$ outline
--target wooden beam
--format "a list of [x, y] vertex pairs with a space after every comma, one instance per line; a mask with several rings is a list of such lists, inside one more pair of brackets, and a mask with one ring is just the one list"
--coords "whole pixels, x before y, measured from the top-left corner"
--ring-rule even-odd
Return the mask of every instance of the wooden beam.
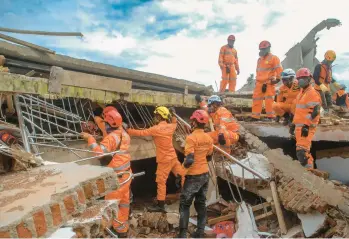
[[0, 27], [0, 31], [5, 32], [15, 33], [26, 34], [38, 35], [53, 36], [76, 36], [83, 37], [83, 34], [80, 32], [55, 32], [41, 31], [23, 30], [7, 28]]
[[4, 39], [11, 42], [25, 46], [39, 51], [48, 53], [53, 54], [55, 54], [55, 51], [50, 50], [50, 49], [39, 46], [22, 40], [12, 37], [5, 35], [0, 33], [0, 38]]
[[231, 220], [235, 218], [236, 217], [236, 213], [234, 212], [235, 213], [230, 213], [226, 215], [221, 216], [213, 219], [209, 219], [208, 221], [208, 225], [213, 225], [220, 222], [228, 220]]
[[255, 217], [255, 221], [257, 221], [273, 215], [274, 215], [273, 211], [269, 211], [269, 212], [256, 216]]

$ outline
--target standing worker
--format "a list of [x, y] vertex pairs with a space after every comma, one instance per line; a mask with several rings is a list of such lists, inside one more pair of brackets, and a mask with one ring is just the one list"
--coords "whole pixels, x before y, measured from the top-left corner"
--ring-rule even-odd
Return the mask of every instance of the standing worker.
[[331, 50], [327, 50], [324, 56], [325, 59], [315, 67], [313, 75], [314, 80], [315, 84], [314, 87], [320, 94], [322, 101], [322, 105], [324, 109], [328, 114], [329, 110], [329, 109], [332, 105], [332, 98], [330, 88], [330, 84], [332, 81], [332, 65], [336, 58], [336, 53]]
[[229, 92], [235, 92], [237, 75], [241, 74], [240, 73], [237, 52], [235, 48], [234, 49], [235, 37], [234, 35], [230, 35], [227, 40], [228, 44], [221, 47], [219, 55], [219, 65], [222, 72], [222, 79], [220, 85], [220, 92], [224, 92], [226, 88], [227, 84], [229, 84]]
[[194, 197], [195, 199], [194, 206], [197, 213], [197, 229], [192, 238], [203, 238], [207, 215], [206, 206], [206, 197], [209, 181], [209, 172], [208, 161], [212, 160], [213, 146], [213, 141], [209, 135], [204, 132], [205, 125], [209, 122], [209, 117], [206, 111], [202, 110], [196, 110], [190, 118], [191, 122], [192, 133], [186, 137], [185, 146], [185, 160], [183, 166], [188, 169], [182, 192], [180, 196], [180, 204], [179, 208], [180, 218], [180, 232], [177, 238], [187, 238], [187, 231], [190, 213], [190, 207], [192, 204]]
[[276, 115], [276, 121], [279, 121], [280, 117], [284, 117], [284, 125], [288, 125], [293, 120], [293, 116], [294, 112], [296, 98], [300, 91], [297, 80], [295, 78], [296, 75], [294, 70], [290, 69], [286, 69], [282, 72], [282, 76], [281, 74], [283, 84], [279, 89], [279, 93], [277, 96], [277, 100], [273, 104], [273, 109]]
[[105, 196], [105, 200], [120, 200], [117, 220], [113, 220], [113, 229], [119, 237], [126, 238], [129, 227], [128, 221], [130, 205], [130, 188], [131, 180], [124, 182], [129, 178], [131, 173], [130, 161], [131, 157], [128, 152], [130, 145], [130, 138], [126, 131], [122, 127], [122, 118], [116, 109], [105, 108], [102, 115], [107, 128], [113, 130], [105, 137], [104, 137], [99, 146], [93, 136], [87, 133], [81, 133], [82, 137], [88, 142], [88, 146], [95, 152], [101, 154], [110, 152], [119, 151], [124, 154], [115, 154], [108, 165], [110, 167], [117, 173], [123, 173], [119, 178], [119, 184], [125, 183], [121, 187]]
[[310, 152], [311, 145], [312, 139], [315, 133], [320, 118], [321, 98], [319, 94], [313, 87], [310, 83], [312, 79], [311, 71], [307, 68], [302, 68], [297, 71], [296, 75], [298, 82], [300, 88], [302, 89], [296, 100], [296, 106], [294, 118], [293, 123], [290, 128], [291, 134], [295, 134], [296, 142], [296, 151], [297, 159], [300, 161], [301, 165], [309, 169], [314, 169], [314, 160]]
[[154, 140], [156, 148], [156, 155], [157, 169], [156, 173], [157, 193], [157, 204], [149, 208], [148, 207], [149, 211], [154, 212], [165, 212], [166, 187], [166, 183], [170, 172], [172, 171], [176, 178], [181, 180], [182, 184], [184, 183], [185, 170], [184, 169], [178, 160], [173, 144], [172, 139], [177, 126], [177, 122], [175, 117], [172, 117], [168, 108], [161, 106], [155, 109], [154, 114], [154, 121], [156, 125], [148, 129], [142, 130], [128, 129], [127, 132], [132, 136], [152, 136]]
[[337, 106], [343, 107], [349, 109], [349, 98], [348, 93], [345, 92], [346, 87], [343, 83], [341, 86], [340, 84], [340, 88], [336, 94], [334, 94], [333, 99], [333, 100]]
[[239, 126], [233, 116], [229, 110], [222, 106], [222, 101], [220, 97], [216, 95], [212, 95], [208, 100], [209, 111], [214, 125], [214, 131], [208, 133], [213, 140], [214, 144], [218, 146], [229, 154], [231, 151], [231, 145], [236, 143], [239, 139], [239, 133], [238, 135]]
[[283, 69], [281, 65], [280, 61], [278, 57], [270, 53], [271, 45], [269, 41], [262, 41], [259, 45], [259, 54], [260, 58], [258, 59], [256, 73], [256, 83], [253, 94], [252, 117], [252, 121], [258, 121], [261, 116], [263, 100], [265, 100], [265, 108], [267, 117], [269, 121], [275, 118], [275, 115], [273, 109], [273, 105], [275, 93], [275, 86], [280, 80]]

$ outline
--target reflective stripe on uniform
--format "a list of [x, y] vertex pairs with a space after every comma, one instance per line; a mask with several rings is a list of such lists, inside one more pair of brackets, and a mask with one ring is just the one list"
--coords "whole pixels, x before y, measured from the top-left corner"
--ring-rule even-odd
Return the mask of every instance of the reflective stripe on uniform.
[[93, 144], [89, 145], [89, 148], [93, 150], [93, 149], [97, 147], [99, 145], [96, 143], [91, 143]]
[[101, 148], [104, 153], [108, 153], [109, 152], [107, 148], [102, 144], [100, 146]]
[[130, 204], [119, 204], [119, 207], [124, 208], [129, 208], [130, 206]]
[[311, 115], [309, 114], [305, 116], [307, 117], [306, 118], [310, 120], [313, 120]]
[[236, 120], [232, 117], [230, 118], [226, 118], [222, 117], [221, 120], [227, 122], [233, 122]]
[[[314, 128], [318, 125], [315, 124], [310, 124], [309, 127]], [[303, 127], [304, 124], [295, 124], [296, 127]]]
[[113, 170], [116, 171], [121, 171], [126, 169], [130, 167], [130, 162], [127, 162], [127, 163], [118, 167], [113, 167]]
[[265, 96], [265, 99], [274, 99], [274, 96]]
[[119, 146], [120, 140], [119, 136], [114, 133], [110, 133], [110, 134], [114, 139], [116, 143], [117, 146], [118, 144]]
[[265, 97], [256, 97], [252, 99], [255, 101], [265, 100], [264, 99]]
[[271, 112], [266, 112], [267, 115], [272, 115], [276, 113], [273, 111]]
[[260, 113], [256, 113], [252, 112], [252, 115], [255, 115], [260, 116], [262, 114]]
[[128, 224], [128, 222], [121, 223], [119, 220], [115, 219], [114, 220], [115, 222], [121, 225], [114, 228], [117, 230], [121, 230], [126, 229], [126, 226], [124, 226]]
[[317, 102], [309, 102], [306, 104], [298, 104], [297, 103], [296, 108], [305, 109], [319, 105], [319, 103]]

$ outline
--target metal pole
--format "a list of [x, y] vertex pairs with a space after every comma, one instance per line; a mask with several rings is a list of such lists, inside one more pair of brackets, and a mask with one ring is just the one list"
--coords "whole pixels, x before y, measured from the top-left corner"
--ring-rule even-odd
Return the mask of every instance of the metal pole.
[[[256, 176], [260, 178], [260, 179], [267, 180], [268, 177], [267, 177], [255, 170], [249, 167], [242, 163], [237, 159], [215, 145], [214, 144], [214, 149], [228, 158], [232, 160], [237, 164], [251, 173]], [[190, 125], [179, 116], [176, 114], [174, 114], [180, 121], [188, 127], [191, 128]]]
[[29, 141], [28, 143], [28, 138], [26, 133], [24, 119], [22, 113], [21, 107], [19, 101], [19, 97], [17, 93], [15, 96], [15, 105], [17, 113], [19, 125], [20, 130], [23, 143], [24, 148], [27, 152], [31, 153], [30, 146]]
[[120, 155], [122, 154], [126, 154], [126, 152], [122, 151], [115, 151], [107, 153], [96, 155], [98, 156], [94, 156], [78, 160], [70, 162], [67, 163], [76, 163], [92, 159], [97, 158], [98, 158], [109, 155], [120, 154]]
[[24, 34], [42, 35], [51, 36], [76, 36], [83, 37], [83, 34], [80, 32], [57, 32], [39, 31], [23, 30], [7, 28], [0, 27], [0, 31], [5, 32], [17, 33]]

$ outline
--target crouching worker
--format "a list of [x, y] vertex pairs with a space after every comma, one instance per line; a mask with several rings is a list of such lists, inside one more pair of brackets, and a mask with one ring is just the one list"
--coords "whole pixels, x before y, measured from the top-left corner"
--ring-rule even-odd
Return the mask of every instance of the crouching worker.
[[313, 87], [310, 83], [312, 79], [312, 75], [308, 68], [302, 68], [297, 71], [296, 75], [298, 82], [301, 91], [296, 100], [296, 108], [293, 123], [290, 127], [290, 133], [294, 135], [295, 133], [296, 143], [296, 151], [297, 159], [300, 161], [301, 165], [309, 169], [314, 169], [314, 160], [310, 152], [311, 145], [313, 137], [315, 134], [317, 125], [318, 125], [320, 117], [321, 97], [319, 93]]
[[206, 211], [206, 196], [208, 188], [209, 178], [209, 174], [208, 161], [212, 160], [213, 146], [213, 141], [209, 135], [204, 132], [204, 126], [208, 123], [209, 117], [206, 111], [202, 110], [196, 110], [190, 118], [193, 131], [190, 135], [186, 137], [185, 148], [185, 154], [186, 158], [183, 164], [188, 170], [185, 177], [185, 181], [180, 198], [180, 204], [179, 208], [180, 216], [180, 232], [178, 236], [180, 238], [187, 238], [186, 234], [188, 226], [190, 213], [190, 207], [194, 198], [195, 198], [194, 206], [197, 212], [197, 230], [192, 237], [195, 238], [203, 238], [204, 234], [204, 230], [206, 223], [207, 212]]
[[165, 212], [166, 187], [166, 183], [171, 170], [177, 179], [181, 179], [182, 184], [184, 183], [184, 179], [185, 171], [184, 169], [178, 160], [173, 144], [172, 139], [177, 126], [177, 122], [175, 117], [171, 117], [171, 114], [168, 108], [162, 106], [156, 108], [154, 112], [154, 121], [156, 125], [148, 129], [140, 130], [130, 129], [129, 128], [127, 132], [132, 136], [152, 136], [156, 147], [156, 157], [157, 169], [156, 173], [157, 193], [157, 201], [156, 205], [148, 208], [149, 211], [154, 212]]
[[121, 238], [126, 238], [129, 227], [128, 221], [130, 205], [130, 188], [131, 180], [127, 181], [130, 177], [132, 172], [131, 170], [130, 163], [131, 156], [128, 152], [130, 145], [130, 138], [126, 131], [122, 127], [122, 118], [116, 109], [107, 108], [104, 109], [102, 115], [106, 128], [111, 129], [111, 132], [104, 137], [100, 144], [97, 143], [93, 136], [87, 133], [82, 133], [81, 135], [88, 143], [88, 145], [94, 152], [102, 154], [116, 151], [120, 151], [120, 153], [114, 155], [108, 166], [109, 167], [113, 168], [116, 173], [120, 174], [119, 179], [119, 183], [123, 185], [118, 189], [105, 196], [105, 200], [120, 200], [119, 204], [118, 217], [113, 222], [113, 231]]
[[209, 111], [214, 125], [214, 131], [208, 133], [213, 140], [214, 144], [218, 146], [227, 153], [231, 153], [231, 145], [237, 143], [239, 139], [239, 133], [238, 135], [239, 126], [236, 121], [231, 112], [222, 106], [222, 101], [220, 97], [216, 95], [212, 95], [208, 100]]

